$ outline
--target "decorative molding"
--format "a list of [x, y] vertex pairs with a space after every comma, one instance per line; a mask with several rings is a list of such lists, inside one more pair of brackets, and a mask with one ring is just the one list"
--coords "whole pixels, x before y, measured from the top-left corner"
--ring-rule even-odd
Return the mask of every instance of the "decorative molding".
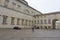
[[14, 9], [3, 6], [0, 5], [2, 7], [15, 11], [23, 14], [28, 15], [33, 17], [33, 15], [30, 15], [20, 11], [14, 10]]

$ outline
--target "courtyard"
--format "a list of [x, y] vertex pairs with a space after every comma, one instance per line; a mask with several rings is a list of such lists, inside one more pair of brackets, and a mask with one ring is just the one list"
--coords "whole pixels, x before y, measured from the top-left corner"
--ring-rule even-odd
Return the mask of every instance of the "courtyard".
[[56, 29], [57, 30], [44, 29], [35, 29], [33, 33], [32, 30], [33, 29], [23, 29], [19, 30], [11, 29], [0, 29], [0, 40], [60, 40], [60, 30]]

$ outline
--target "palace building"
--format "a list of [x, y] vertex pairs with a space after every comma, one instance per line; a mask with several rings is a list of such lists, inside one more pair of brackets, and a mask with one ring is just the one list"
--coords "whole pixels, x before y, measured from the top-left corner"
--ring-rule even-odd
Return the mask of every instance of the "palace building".
[[56, 27], [56, 21], [60, 20], [60, 12], [55, 12], [43, 14], [30, 6], [28, 4], [25, 0], [0, 0], [0, 28], [12, 28], [16, 27], [23, 28], [27, 28], [38, 27], [42, 29], [44, 28], [47, 29], [55, 29]]
[[36, 15], [34, 16], [35, 18], [35, 26], [40, 28], [43, 29], [60, 29], [60, 24], [56, 24], [59, 23], [60, 23], [60, 11], [56, 12], [53, 12], [40, 15]]
[[28, 5], [28, 3], [24, 0], [0, 0], [0, 28], [13, 28], [17, 26], [17, 27], [24, 28], [32, 28], [34, 25], [34, 19], [33, 15], [40, 14], [42, 13], [33, 8]]

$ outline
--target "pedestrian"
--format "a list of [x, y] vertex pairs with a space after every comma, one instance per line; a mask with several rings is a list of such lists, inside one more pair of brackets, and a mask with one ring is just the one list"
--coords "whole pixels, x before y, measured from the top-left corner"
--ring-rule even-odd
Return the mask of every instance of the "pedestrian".
[[34, 32], [34, 26], [32, 29], [32, 32]]

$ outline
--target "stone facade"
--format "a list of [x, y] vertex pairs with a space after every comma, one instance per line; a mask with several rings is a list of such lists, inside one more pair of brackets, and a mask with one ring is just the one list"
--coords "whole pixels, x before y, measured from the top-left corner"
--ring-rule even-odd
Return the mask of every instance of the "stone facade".
[[55, 12], [51, 13], [43, 14], [35, 9], [29, 6], [27, 2], [24, 0], [0, 0], [0, 28], [13, 28], [17, 26], [17, 27], [24, 28], [28, 28], [37, 27], [45, 29], [44, 28], [48, 29], [46, 28], [51, 29], [51, 28], [55, 29], [55, 22], [58, 20], [60, 20], [60, 12]]
[[13, 28], [17, 26], [17, 27], [24, 28], [32, 28], [34, 25], [34, 20], [33, 22], [34, 18], [33, 15], [40, 14], [42, 14], [40, 12], [29, 6], [25, 0], [19, 0], [21, 1], [15, 0], [0, 0], [0, 28]]
[[55, 29], [56, 27], [56, 21], [60, 21], [60, 12], [51, 12], [53, 13], [48, 13], [40, 15], [35, 15], [35, 22], [36, 20], [35, 26], [43, 29]]

